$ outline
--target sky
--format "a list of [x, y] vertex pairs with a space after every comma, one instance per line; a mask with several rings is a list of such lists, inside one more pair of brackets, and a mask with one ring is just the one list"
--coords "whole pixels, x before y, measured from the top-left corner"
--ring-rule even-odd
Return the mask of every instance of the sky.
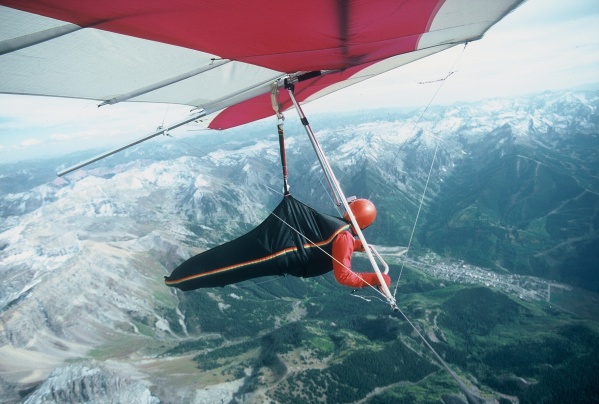
[[[360, 110], [368, 108], [415, 107], [429, 104], [448, 104], [500, 97], [510, 97], [549, 90], [584, 88], [599, 83], [599, 0], [529, 0], [489, 30], [481, 40], [451, 49], [399, 68], [309, 103], [303, 108], [307, 115], [315, 112]], [[98, 101], [73, 100], [44, 97], [0, 95], [0, 162], [12, 162], [95, 147], [110, 149], [150, 133], [159, 125], [173, 123], [187, 116], [191, 107], [177, 105], [126, 103], [97, 108]], [[446, 80], [440, 81], [451, 73]]]

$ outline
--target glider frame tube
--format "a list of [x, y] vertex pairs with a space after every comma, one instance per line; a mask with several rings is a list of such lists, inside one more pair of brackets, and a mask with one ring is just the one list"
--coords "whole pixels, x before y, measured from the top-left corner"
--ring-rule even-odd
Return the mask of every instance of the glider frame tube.
[[[223, 108], [245, 101], [254, 97], [271, 91], [274, 78], [278, 87], [283, 87], [283, 81], [280, 74], [263, 82], [240, 90], [234, 93], [203, 105], [199, 111], [180, 121], [165, 128], [160, 128], [148, 135], [128, 144], [98, 155], [90, 159], [67, 168], [61, 171], [57, 172], [57, 176], [62, 176], [107, 157], [133, 146], [184, 125], [198, 119], [209, 115]], [[298, 81], [335, 72], [335, 70], [326, 70], [328, 71], [313, 72], [306, 75], [295, 76], [285, 75], [288, 79]], [[129, 95], [122, 95], [112, 100], [108, 100], [98, 106], [124, 101]], [[209, 69], [230, 62], [227, 60], [223, 60], [211, 65]], [[146, 90], [142, 89], [138, 91]]]
[[66, 24], [63, 25], [36, 32], [19, 37], [5, 40], [0, 42], [0, 55], [2, 55], [26, 48], [38, 44], [60, 37], [82, 29], [83, 27], [73, 24]]
[[193, 70], [161, 81], [125, 94], [122, 94], [104, 102], [97, 106], [111, 105], [125, 101], [156, 90], [181, 81], [216, 68], [232, 61], [227, 59], [217, 61], [213, 61], [210, 65], [199, 68]]
[[293, 86], [286, 86], [291, 99], [299, 115], [301, 121], [314, 148], [325, 175], [329, 181], [333, 188], [334, 193], [338, 196], [353, 225], [354, 230], [363, 244], [365, 251], [373, 269], [377, 276], [381, 285], [381, 289], [387, 301], [394, 310], [398, 310], [395, 299], [388, 288], [371, 250], [371, 246], [367, 242], [350, 208], [346, 198], [334, 173], [307, 120], [299, 104], [295, 98], [293, 91]]
[[389, 270], [388, 264], [386, 263], [382, 257], [374, 247], [373, 245], [369, 245], [370, 248], [373, 254], [378, 258], [379, 262], [383, 265], [384, 269], [383, 273], [386, 274], [388, 274]]
[[106, 152], [99, 155], [58, 172], [56, 176], [62, 176], [83, 167], [119, 152], [123, 150], [138, 144], [162, 134], [167, 134], [169, 130], [177, 128], [207, 115], [203, 109], [194, 114], [166, 128], [159, 128], [154, 132], [126, 145], [117, 148]]

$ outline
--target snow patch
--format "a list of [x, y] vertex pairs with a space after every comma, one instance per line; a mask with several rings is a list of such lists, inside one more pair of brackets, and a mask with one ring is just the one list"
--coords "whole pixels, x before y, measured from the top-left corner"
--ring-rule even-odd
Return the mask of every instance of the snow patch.
[[230, 402], [234, 400], [234, 395], [244, 384], [244, 378], [236, 380], [230, 382], [213, 385], [202, 390], [197, 390], [194, 403], [213, 403]]
[[164, 318], [161, 318], [156, 321], [155, 326], [158, 329], [162, 331], [169, 332], [171, 332], [170, 327], [168, 323]]
[[208, 177], [202, 175], [198, 175], [195, 180], [194, 183], [195, 188], [200, 188], [204, 187], [206, 188], [210, 187], [210, 181]]

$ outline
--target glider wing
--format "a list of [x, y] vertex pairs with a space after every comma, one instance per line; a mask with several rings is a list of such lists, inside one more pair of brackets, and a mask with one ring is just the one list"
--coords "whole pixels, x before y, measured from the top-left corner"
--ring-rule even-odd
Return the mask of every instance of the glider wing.
[[238, 1], [234, 0], [151, 0], [132, 2], [117, 0], [0, 0], [0, 93], [25, 94], [92, 99], [108, 104], [126, 101], [184, 104], [204, 109], [209, 114], [243, 102], [243, 106], [221, 113], [210, 128], [222, 129], [252, 121], [272, 114], [270, 102], [262, 103], [261, 97], [268, 93], [272, 82], [287, 75], [316, 71], [330, 73], [298, 84], [296, 91], [299, 102], [306, 102], [386, 71], [462, 43], [478, 39], [494, 24], [524, 0], [469, 1], [465, 0], [368, 0], [308, 0], [301, 2], [282, 0], [274, 3], [269, 0]]

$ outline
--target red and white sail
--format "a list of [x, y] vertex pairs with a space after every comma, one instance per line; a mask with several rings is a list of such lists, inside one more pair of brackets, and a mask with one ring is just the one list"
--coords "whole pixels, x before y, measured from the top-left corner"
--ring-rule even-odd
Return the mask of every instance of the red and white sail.
[[[296, 84], [296, 97], [301, 102], [309, 101], [381, 73], [456, 45], [478, 39], [493, 25], [524, 0], [495, 0], [481, 1], [459, 0], [305, 0], [300, 2], [284, 0], [154, 0], [134, 1], [112, 0], [0, 0], [0, 93], [37, 95], [93, 99], [107, 104], [126, 101], [184, 104], [204, 109], [208, 113], [220, 111], [209, 127], [222, 129], [246, 123], [273, 114], [269, 94], [272, 82], [287, 75], [313, 71], [334, 71], [328, 74]], [[284, 109], [292, 105], [287, 99], [280, 98]]]

